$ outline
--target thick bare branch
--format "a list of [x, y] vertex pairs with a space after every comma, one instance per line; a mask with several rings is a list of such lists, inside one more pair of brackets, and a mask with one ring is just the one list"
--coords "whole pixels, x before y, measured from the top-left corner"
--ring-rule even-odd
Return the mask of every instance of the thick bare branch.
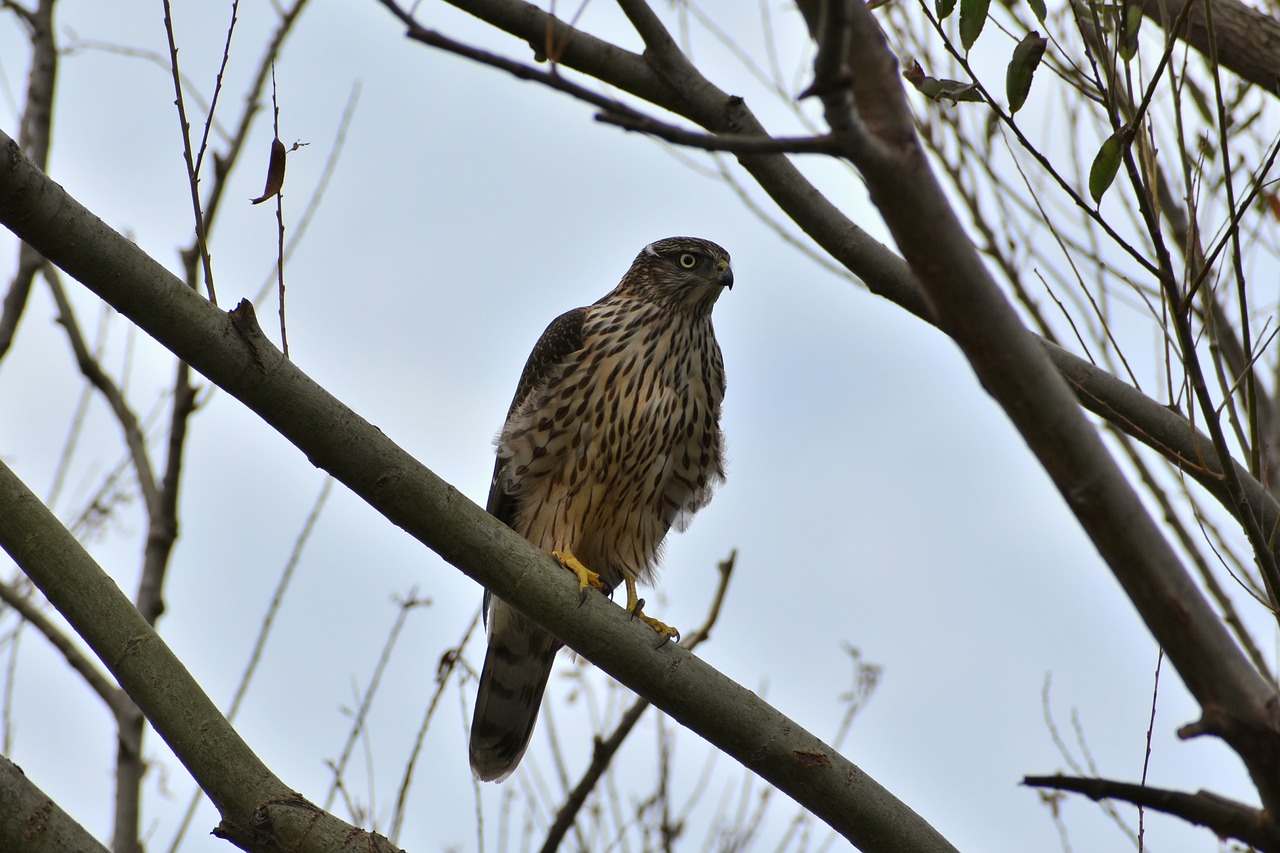
[[[939, 325], [959, 344], [988, 392], [1003, 406], [1122, 585], [1203, 710], [1198, 732], [1222, 736], [1246, 763], [1268, 809], [1280, 808], [1280, 699], [1238, 648], [1177, 557], [1089, 423], [1082, 416], [1068, 388], [990, 276], [933, 175], [917, 138], [895, 60], [875, 19], [861, 2], [849, 0], [849, 48], [846, 60], [852, 72], [852, 91], [865, 136], [854, 139], [847, 152], [867, 181], [873, 199], [920, 282], [926, 288], [938, 312]], [[845, 107], [842, 99], [832, 105], [837, 113]]]
[[[558, 62], [685, 117], [712, 131], [759, 137], [768, 133], [742, 101], [715, 88], [687, 61], [678, 59], [678, 48], [643, 4], [632, 6], [633, 18], [654, 43], [644, 58], [562, 23], [522, 0], [448, 0], [453, 4], [538, 48], [549, 31], [557, 44], [566, 44]], [[781, 209], [817, 244], [876, 293], [936, 327], [939, 323], [928, 299], [906, 262], [855, 224], [800, 173], [785, 155], [739, 153], [738, 160]], [[1236, 511], [1207, 438], [1194, 431], [1185, 419], [1094, 365], [1057, 346], [1041, 341], [1057, 368], [1069, 377], [1084, 406], [1180, 465], [1227, 507]], [[1241, 468], [1241, 484], [1249, 496], [1251, 510], [1268, 530], [1280, 515], [1280, 505]], [[408, 20], [413, 20], [390, 0], [378, 0]]]
[[[573, 826], [580, 811], [612, 762], [614, 757], [650, 705], [648, 700], [640, 698], [623, 713], [613, 732], [606, 738], [596, 740], [590, 762], [579, 781], [567, 795], [549, 829], [541, 848], [542, 853], [554, 853], [559, 847], [569, 829]], [[737, 551], [733, 551], [727, 559], [718, 564], [720, 582], [712, 600], [711, 609], [703, 625], [684, 639], [684, 646], [691, 650], [709, 638], [710, 633], [718, 619], [735, 563]]]
[[[209, 304], [134, 245], [109, 228], [30, 164], [8, 137], [0, 133], [0, 221], [229, 393], [241, 400], [300, 449], [388, 518], [499, 596], [511, 602], [563, 642], [792, 797], [864, 850], [953, 850], [933, 828], [836, 751], [680, 646], [669, 644], [653, 649], [653, 632], [599, 595], [580, 603], [575, 584], [554, 561], [449, 486], [283, 358], [258, 327], [247, 302], [228, 315]], [[29, 531], [46, 530], [43, 506], [25, 496], [17, 504], [0, 505], [0, 537], [21, 565], [62, 554], [74, 544], [67, 533], [56, 548], [32, 542]], [[116, 668], [115, 674], [177, 754], [190, 762], [190, 751], [206, 752], [202, 723], [193, 722], [187, 710], [168, 708], [161, 713], [154, 695], [135, 696], [131, 675]], [[241, 816], [270, 777], [237, 738], [219, 747], [262, 773], [244, 794], [220, 789], [210, 794], [219, 807]], [[118, 631], [113, 619], [89, 619], [60, 593], [43, 587], [47, 597], [82, 631]], [[133, 635], [161, 645], [141, 619], [128, 638], [109, 635], [91, 643], [110, 666], [119, 649], [133, 648]], [[283, 794], [264, 805], [297, 806], [300, 798]], [[94, 597], [106, 594], [92, 584], [74, 585]], [[210, 704], [207, 719], [220, 719]], [[23, 502], [37, 504], [19, 514]]]
[[0, 754], [0, 849], [25, 853], [107, 853], [107, 849], [60, 808], [29, 779], [19, 767]]
[[[1242, 78], [1259, 86], [1273, 95], [1280, 95], [1280, 21], [1237, 0], [1212, 0], [1192, 3], [1184, 27], [1174, 35], [1205, 56], [1211, 53], [1205, 6], [1211, 5], [1213, 31], [1217, 41], [1217, 55], [1220, 63]], [[1176, 18], [1181, 5], [1180, 0], [1126, 0], [1126, 5], [1139, 4], [1142, 8], [1143, 14], [1161, 26], [1168, 28]]]
[[[246, 850], [353, 851], [391, 851], [391, 846], [380, 836], [360, 831], [313, 806], [275, 777], [246, 745], [151, 626], [110, 578], [34, 494], [5, 466], [0, 463], [0, 544], [101, 659], [217, 806], [224, 820], [216, 832]], [[201, 299], [175, 279], [174, 285], [195, 301]]]

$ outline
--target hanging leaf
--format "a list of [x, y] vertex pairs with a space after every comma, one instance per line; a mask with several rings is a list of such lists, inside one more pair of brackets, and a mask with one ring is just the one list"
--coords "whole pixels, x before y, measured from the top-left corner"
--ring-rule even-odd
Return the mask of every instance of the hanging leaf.
[[1047, 15], [1047, 10], [1044, 0], [1028, 0], [1028, 4], [1036, 17], [1038, 22], [1043, 24]]
[[1123, 10], [1123, 22], [1122, 37], [1117, 48], [1118, 54], [1123, 61], [1130, 62], [1137, 53], [1138, 47], [1138, 34], [1143, 17], [1141, 4], [1134, 3]]
[[260, 197], [250, 200], [254, 204], [258, 204], [278, 194], [282, 189], [285, 173], [286, 156], [287, 152], [282, 142], [277, 137], [272, 143], [268, 169], [264, 191]]
[[951, 15], [954, 10], [956, 4], [956, 0], [935, 0], [935, 10], [939, 21], [944, 20]]
[[1126, 129], [1122, 128], [1111, 135], [1102, 145], [1094, 159], [1089, 172], [1089, 192], [1095, 204], [1099, 202], [1116, 177], [1121, 162], [1122, 144]]
[[1047, 40], [1036, 31], [1031, 31], [1016, 46], [1006, 72], [1006, 91], [1010, 113], [1016, 113], [1023, 105], [1029, 93], [1034, 73], [1046, 50]]
[[987, 19], [990, 0], [960, 0], [960, 18], [959, 29], [962, 45], [967, 53], [978, 38], [984, 27]]

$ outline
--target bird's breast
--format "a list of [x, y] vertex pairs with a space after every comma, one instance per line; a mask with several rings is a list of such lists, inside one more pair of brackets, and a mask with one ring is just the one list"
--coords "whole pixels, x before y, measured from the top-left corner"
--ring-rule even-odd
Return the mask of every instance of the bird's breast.
[[504, 461], [504, 488], [520, 499], [519, 532], [544, 548], [570, 548], [589, 565], [620, 563], [639, 576], [655, 561], [659, 545], [673, 523], [681, 527], [710, 497], [711, 491], [724, 475], [718, 420], [722, 390], [718, 353], [696, 344], [695, 335], [674, 329], [665, 334], [589, 337], [573, 368], [554, 378], [528, 405], [512, 415], [498, 443]]

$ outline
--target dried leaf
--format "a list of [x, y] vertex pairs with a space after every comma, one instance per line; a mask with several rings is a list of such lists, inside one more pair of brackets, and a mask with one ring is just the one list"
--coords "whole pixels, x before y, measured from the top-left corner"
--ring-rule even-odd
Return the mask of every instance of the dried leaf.
[[971, 49], [984, 28], [988, 14], [990, 0], [960, 0], [960, 16], [959, 31], [962, 45], [966, 52]]
[[1273, 218], [1280, 220], [1280, 197], [1275, 193], [1267, 193], [1262, 196], [1268, 207]]
[[1046, 50], [1047, 40], [1036, 31], [1031, 31], [1023, 38], [1015, 49], [1006, 71], [1006, 91], [1010, 112], [1015, 113], [1023, 106], [1029, 93], [1034, 73]]
[[911, 66], [904, 70], [903, 77], [929, 99], [940, 102], [947, 101], [954, 103], [962, 101], [981, 102], [982, 98], [974, 83], [935, 78], [925, 75], [918, 62], [912, 61]]
[[1122, 128], [1111, 135], [1102, 145], [1094, 159], [1089, 172], [1089, 192], [1096, 205], [1101, 199], [1114, 180], [1120, 166], [1122, 151], [1122, 144], [1126, 129]]
[[254, 204], [258, 204], [278, 194], [283, 186], [287, 153], [284, 145], [277, 137], [272, 143], [269, 164], [264, 191], [260, 197], [250, 200]]

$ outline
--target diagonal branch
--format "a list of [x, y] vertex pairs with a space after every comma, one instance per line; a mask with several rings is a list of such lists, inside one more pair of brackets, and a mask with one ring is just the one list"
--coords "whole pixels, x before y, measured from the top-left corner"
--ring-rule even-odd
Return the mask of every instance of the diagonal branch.
[[0, 797], [5, 805], [0, 811], [0, 849], [30, 853], [108, 853], [107, 849], [58, 806], [23, 773], [22, 769], [0, 754]]
[[[632, 1], [627, 6], [635, 26], [647, 37], [646, 55], [635, 54], [565, 24], [523, 0], [448, 0], [452, 4], [540, 49], [549, 32], [554, 43], [566, 45], [557, 62], [598, 79], [603, 83], [696, 122], [712, 132], [761, 137], [768, 133], [742, 101], [714, 88], [687, 60], [646, 5]], [[739, 153], [738, 160], [786, 215], [836, 261], [862, 280], [871, 291], [936, 327], [940, 324], [927, 296], [907, 263], [857, 225], [810, 183], [786, 156], [774, 153]], [[1234, 513], [1238, 512], [1208, 438], [1194, 431], [1186, 419], [1087, 361], [1027, 332], [1042, 344], [1056, 368], [1069, 378], [1083, 405], [1180, 466]], [[1280, 518], [1280, 504], [1242, 468], [1238, 468], [1241, 485], [1249, 498], [1249, 507], [1265, 529], [1275, 529], [1273, 522]], [[392, 0], [377, 0], [407, 22], [413, 19]]]
[[869, 132], [852, 139], [846, 154], [866, 179], [873, 199], [903, 253], [935, 304], [940, 325], [962, 348], [984, 387], [1004, 408], [1123, 587], [1201, 707], [1203, 718], [1189, 733], [1212, 733], [1224, 739], [1245, 762], [1267, 808], [1280, 809], [1280, 728], [1271, 709], [1277, 705], [1276, 687], [1264, 681], [1238, 648], [1177, 557], [1090, 424], [1085, 420], [1068, 388], [990, 276], [933, 175], [916, 136], [894, 58], [874, 17], [859, 0], [843, 0], [849, 9], [850, 32], [848, 56], [859, 117]]
[[[64, 526], [9, 469], [0, 462], [0, 544], [64, 616], [106, 666], [214, 802], [224, 819], [215, 833], [250, 851], [292, 849], [304, 853], [327, 851], [390, 853], [392, 848], [382, 837], [360, 831], [310, 804], [275, 777], [240, 738], [149, 623]], [[174, 278], [174, 286], [191, 299], [204, 301]]]
[[[580, 604], [574, 583], [554, 561], [426, 469], [377, 429], [323, 390], [277, 350], [259, 328], [247, 301], [229, 315], [217, 309], [88, 211], [30, 164], [8, 137], [0, 133], [0, 221], [194, 367], [245, 404], [322, 467], [392, 521], [500, 597], [511, 602], [563, 642], [803, 805], [865, 851], [954, 849], [932, 827], [835, 750], [683, 648], [669, 643], [654, 650], [652, 632], [600, 595]], [[53, 548], [29, 546], [30, 532], [48, 525], [26, 516], [48, 512], [29, 496], [7, 502], [0, 487], [0, 539], [25, 569]], [[190, 716], [155, 718], [154, 696], [134, 696], [134, 685], [117, 669], [115, 673], [178, 755], [189, 762], [193, 748]], [[80, 632], [95, 631], [113, 622], [66, 610], [67, 600], [41, 587]], [[91, 644], [110, 666], [124, 649], [135, 646], [133, 633]], [[217, 792], [214, 801], [242, 816], [252, 793]], [[255, 761], [242, 744], [232, 745], [240, 758]], [[73, 586], [97, 594], [98, 588], [78, 583]], [[59, 536], [59, 549], [72, 547]]]
[[89, 349], [56, 270], [51, 270], [45, 277], [58, 310], [57, 321], [64, 329], [77, 364], [83, 376], [104, 398], [120, 426], [149, 516], [158, 512], [159, 495], [142, 427], [119, 387], [105, 372]]

